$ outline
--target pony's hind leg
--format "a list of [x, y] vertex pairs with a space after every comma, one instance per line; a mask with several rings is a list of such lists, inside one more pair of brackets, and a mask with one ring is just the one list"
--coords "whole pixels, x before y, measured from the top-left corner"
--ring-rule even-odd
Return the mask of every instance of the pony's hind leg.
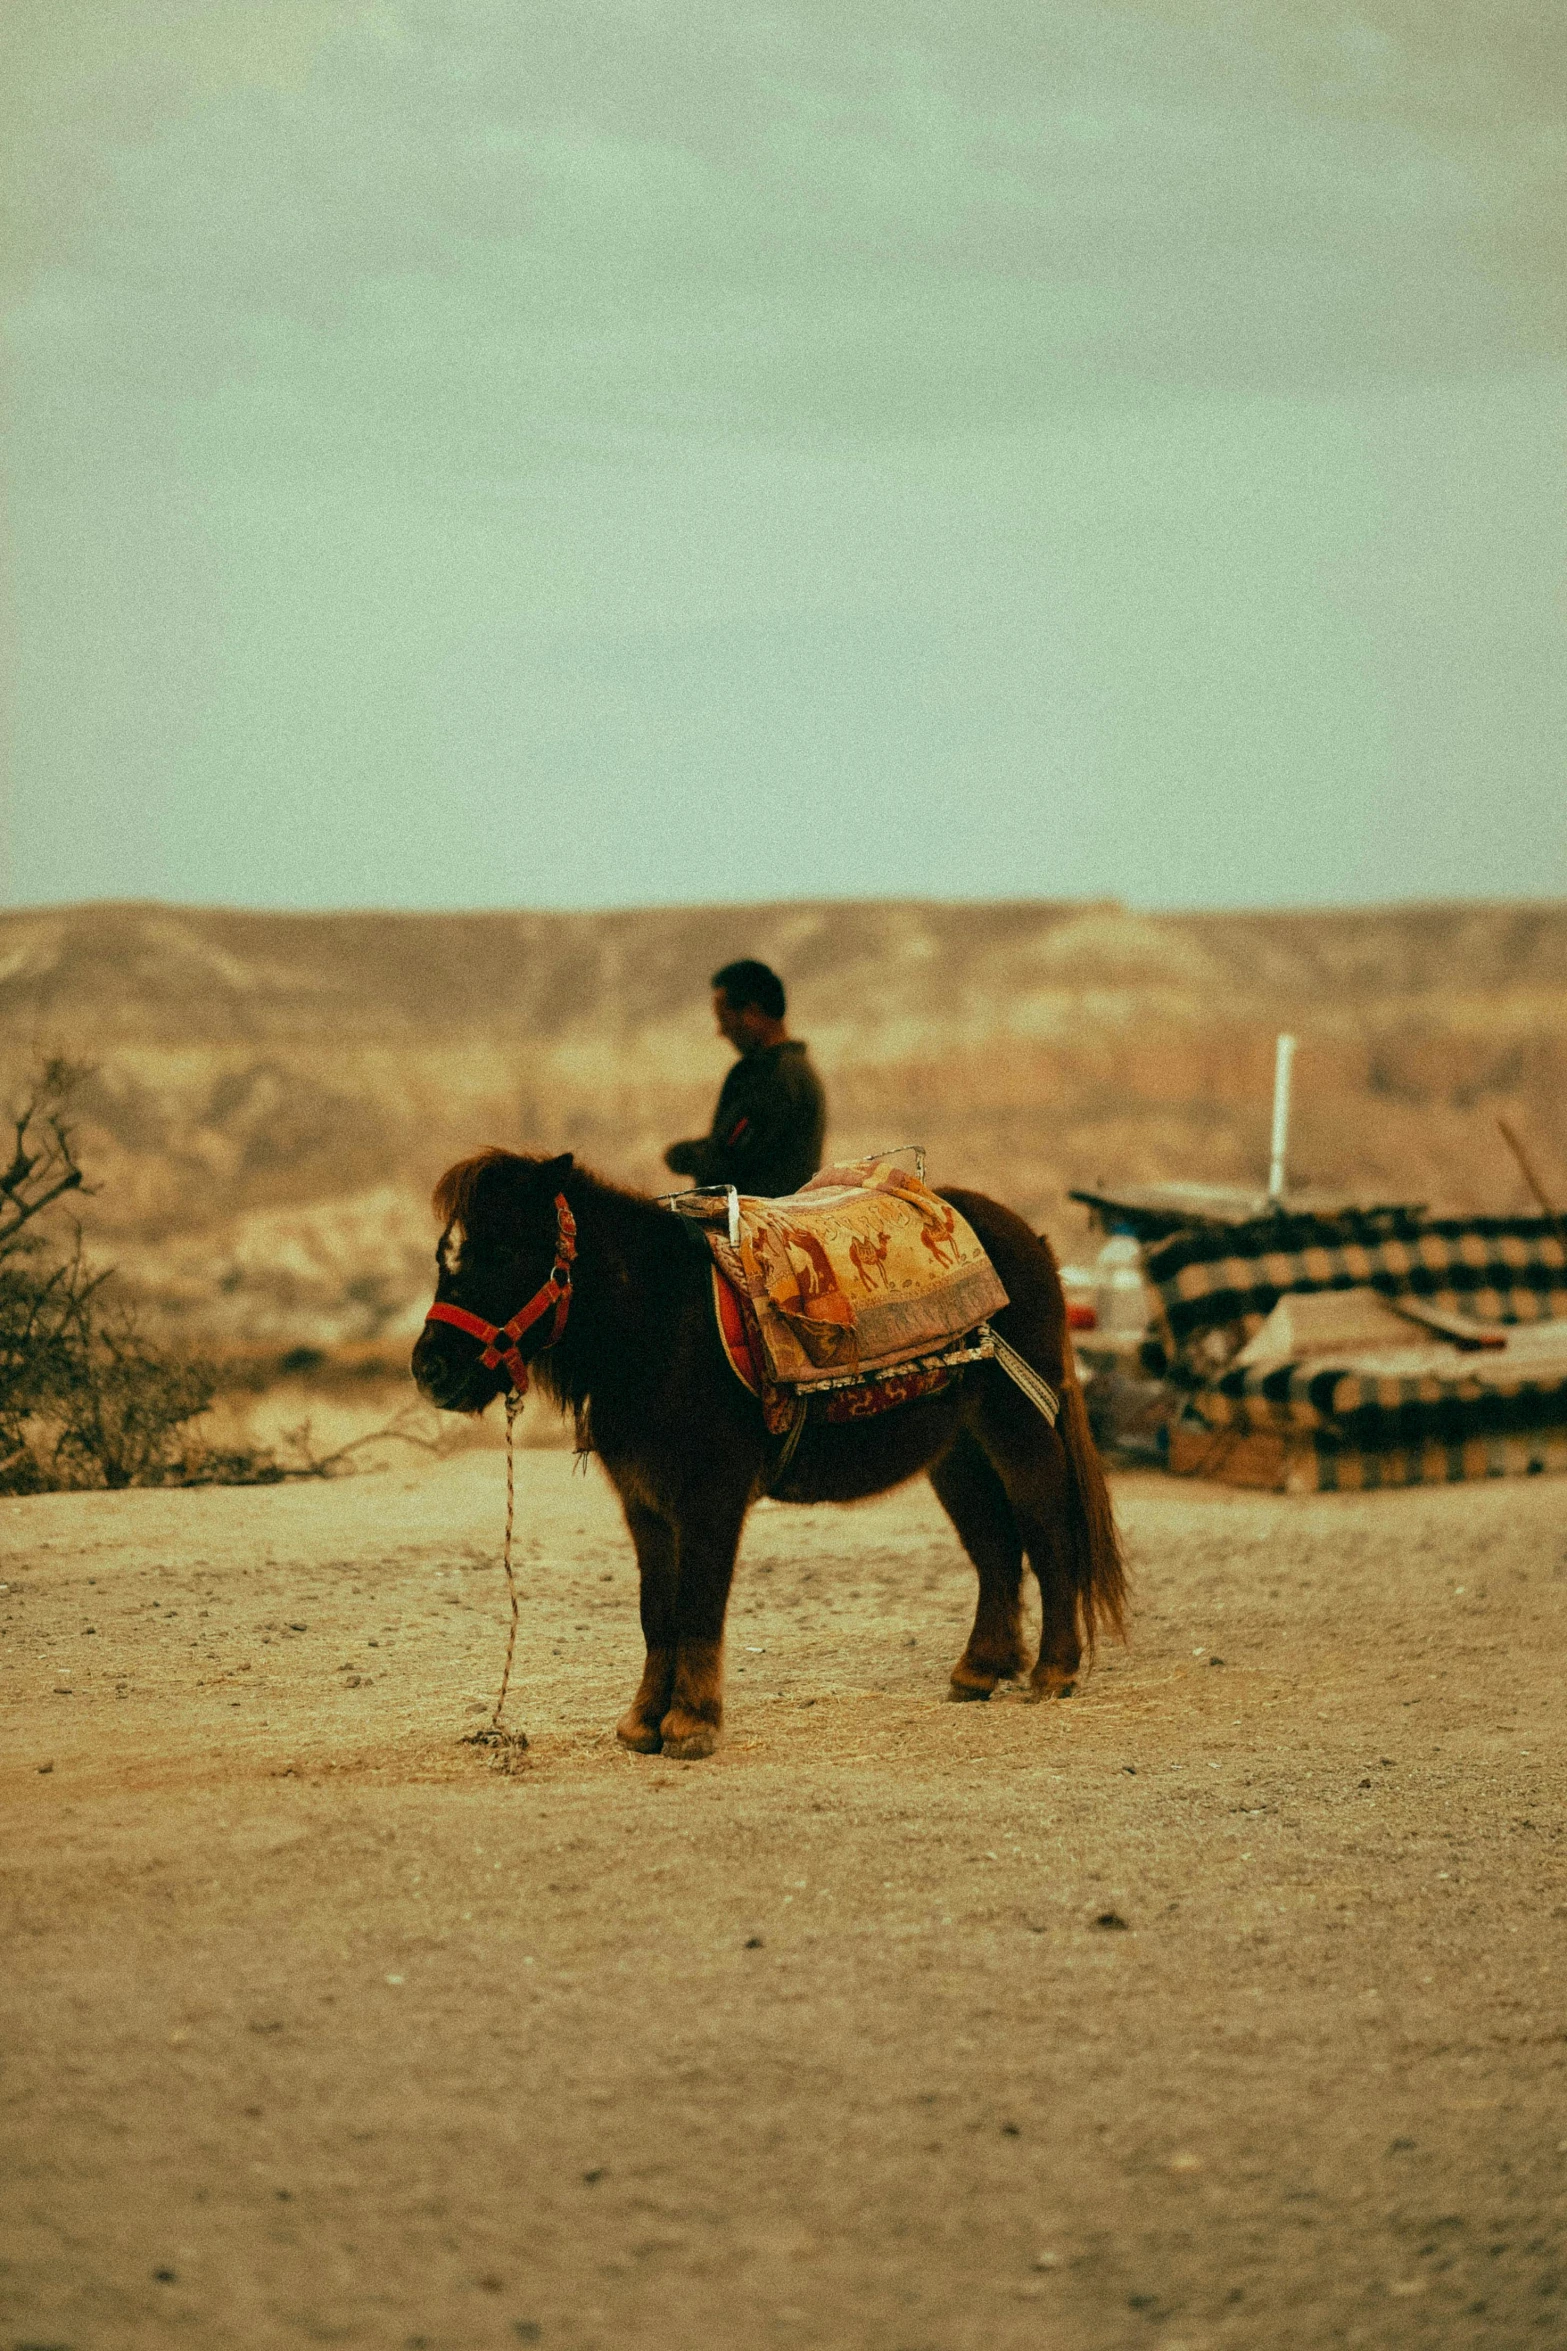
[[1034, 1698], [1068, 1697], [1074, 1692], [1083, 1652], [1080, 1597], [1074, 1572], [1073, 1518], [1074, 1494], [1071, 1473], [1062, 1442], [1014, 1387], [1001, 1387], [999, 1373], [981, 1421], [983, 1447], [1009, 1502], [1022, 1545], [1037, 1580], [1041, 1599], [1041, 1642], [1029, 1682]]
[[1074, 1692], [1082, 1661], [1079, 1596], [1067, 1561], [1062, 1558], [1063, 1537], [1059, 1521], [1029, 1516], [1024, 1519], [1024, 1543], [1040, 1589], [1042, 1622], [1039, 1655], [1030, 1678], [1032, 1696], [1038, 1699], [1070, 1697]]
[[961, 1431], [951, 1447], [929, 1470], [930, 1481], [978, 1573], [979, 1589], [975, 1620], [964, 1651], [951, 1673], [950, 1695], [957, 1700], [987, 1700], [998, 1683], [1023, 1671], [1020, 1607], [1023, 1547], [1017, 1520], [1000, 1477], [972, 1436]]
[[625, 1517], [636, 1549], [640, 1581], [640, 1615], [646, 1647], [645, 1667], [637, 1693], [617, 1726], [616, 1736], [623, 1745], [639, 1753], [658, 1753], [663, 1743], [661, 1723], [668, 1709], [675, 1678], [677, 1557], [675, 1529], [664, 1519], [641, 1502], [625, 1502]]

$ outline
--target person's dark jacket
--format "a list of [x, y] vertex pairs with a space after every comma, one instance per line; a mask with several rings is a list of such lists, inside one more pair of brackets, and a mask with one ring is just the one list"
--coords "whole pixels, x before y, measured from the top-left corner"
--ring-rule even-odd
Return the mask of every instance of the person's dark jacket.
[[724, 1081], [709, 1136], [672, 1145], [664, 1156], [671, 1171], [691, 1176], [697, 1185], [732, 1184], [747, 1194], [773, 1198], [799, 1190], [820, 1167], [826, 1122], [825, 1095], [802, 1042], [788, 1040], [751, 1050], [738, 1059]]

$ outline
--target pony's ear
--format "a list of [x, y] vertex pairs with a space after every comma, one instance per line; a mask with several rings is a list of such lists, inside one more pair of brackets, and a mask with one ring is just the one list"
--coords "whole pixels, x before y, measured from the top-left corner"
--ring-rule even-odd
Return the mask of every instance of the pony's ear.
[[547, 1164], [540, 1172], [543, 1182], [557, 1188], [572, 1170], [574, 1165], [573, 1154], [568, 1151]]

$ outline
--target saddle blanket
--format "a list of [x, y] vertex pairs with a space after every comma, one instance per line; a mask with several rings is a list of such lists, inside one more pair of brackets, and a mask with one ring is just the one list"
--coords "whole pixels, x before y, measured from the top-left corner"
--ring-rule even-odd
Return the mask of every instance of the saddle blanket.
[[[748, 1298], [714, 1265], [710, 1269], [718, 1334], [731, 1369], [744, 1386], [761, 1401], [767, 1428], [775, 1435], [790, 1431], [802, 1407], [798, 1391], [782, 1389], [767, 1378], [756, 1320]], [[842, 1378], [815, 1393], [820, 1416], [832, 1424], [865, 1418], [947, 1387], [958, 1362], [982, 1355], [984, 1348], [978, 1345], [946, 1353], [942, 1359], [902, 1365], [870, 1376]]]
[[902, 1366], [913, 1367], [973, 1333], [1007, 1302], [1006, 1291], [971, 1226], [922, 1182], [885, 1159], [869, 1159], [824, 1170], [799, 1193], [780, 1199], [704, 1194], [680, 1195], [679, 1210], [701, 1222], [717, 1270], [740, 1295], [754, 1330], [762, 1382], [803, 1394], [872, 1379]]

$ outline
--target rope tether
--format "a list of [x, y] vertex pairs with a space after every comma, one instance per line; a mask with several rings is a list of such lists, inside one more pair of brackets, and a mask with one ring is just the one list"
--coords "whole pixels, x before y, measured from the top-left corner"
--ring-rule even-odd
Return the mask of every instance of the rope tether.
[[501, 1722], [508, 1692], [519, 1623], [519, 1604], [513, 1561], [515, 1486], [514, 1445], [515, 1422], [522, 1406], [523, 1396], [514, 1389], [506, 1393], [506, 1505], [502, 1560], [506, 1581], [509, 1606], [509, 1624], [505, 1657], [499, 1691], [489, 1724], [468, 1736], [464, 1743], [491, 1746], [511, 1751], [527, 1749], [526, 1733], [506, 1730]]

